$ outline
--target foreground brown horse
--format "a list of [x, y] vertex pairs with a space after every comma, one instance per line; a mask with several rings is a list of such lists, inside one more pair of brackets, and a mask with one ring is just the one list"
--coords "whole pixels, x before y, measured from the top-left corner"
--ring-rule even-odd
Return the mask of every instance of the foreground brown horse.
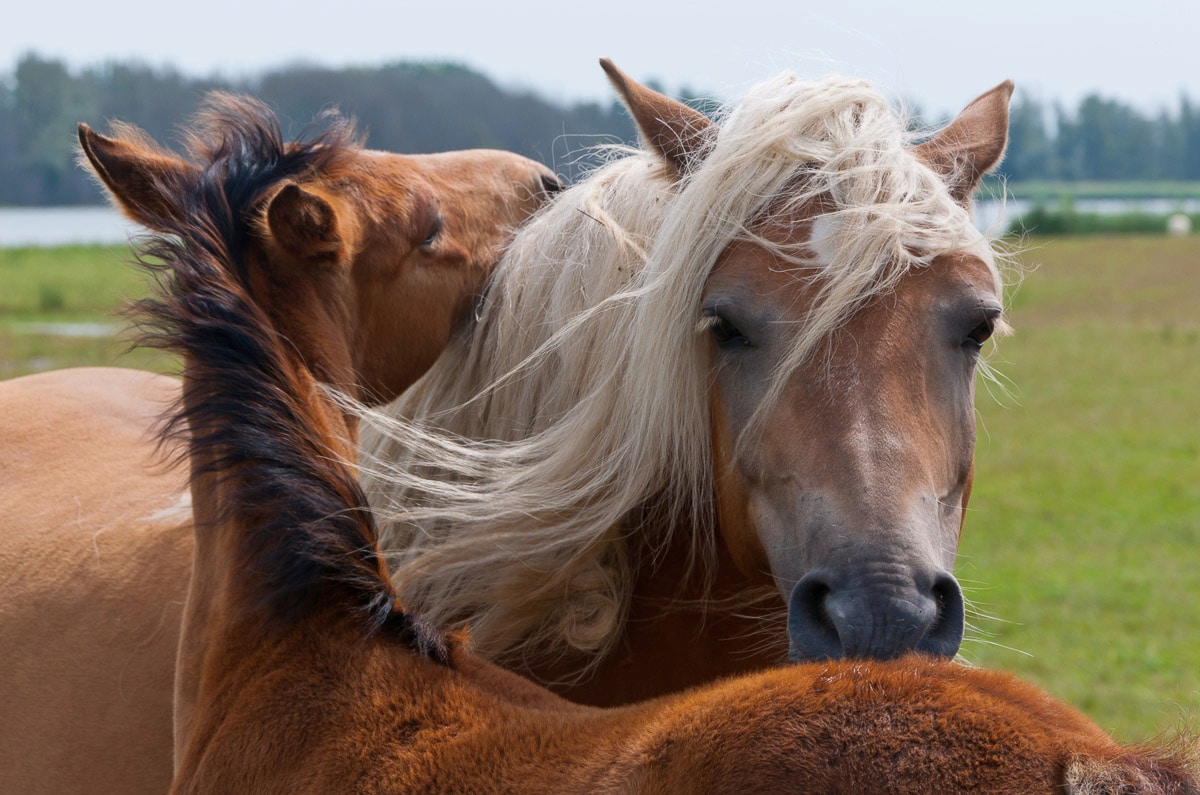
[[1078, 713], [1011, 677], [918, 657], [889, 662], [833, 662], [786, 667], [626, 708], [602, 709], [576, 706], [465, 651], [462, 637], [444, 635], [401, 607], [377, 545], [376, 527], [347, 457], [354, 457], [355, 423], [337, 410], [306, 364], [305, 344], [292, 345], [273, 327], [271, 286], [248, 277], [224, 223], [206, 223], [205, 210], [221, 219], [225, 206], [188, 201], [195, 212], [148, 249], [170, 272], [159, 298], [142, 304], [152, 341], [184, 354], [184, 394], [174, 427], [187, 432], [197, 553], [179, 659], [183, 690], [194, 693], [194, 719], [180, 729], [182, 752], [172, 792], [590, 792], [1055, 793], [1198, 793], [1188, 755], [1122, 748]]
[[[181, 613], [191, 566], [191, 508], [177, 509], [187, 478], [155, 461], [149, 429], [180, 389], [176, 380], [129, 370], [87, 369], [37, 375], [0, 384], [3, 449], [0, 453], [0, 660], [0, 792], [162, 792], [171, 777], [173, 683]], [[251, 101], [216, 96], [193, 124], [187, 159], [160, 149], [127, 126], [110, 139], [81, 126], [80, 141], [88, 162], [128, 216], [157, 231], [194, 210], [173, 200], [200, 182], [238, 206], [235, 228], [248, 278], [269, 290], [274, 327], [306, 351], [309, 366], [324, 381], [368, 401], [390, 399], [426, 369], [468, 307], [508, 236], [558, 183], [545, 168], [517, 155], [478, 151], [412, 157], [365, 150], [346, 121], [333, 119], [322, 135], [307, 143], [286, 143], [267, 109]]]

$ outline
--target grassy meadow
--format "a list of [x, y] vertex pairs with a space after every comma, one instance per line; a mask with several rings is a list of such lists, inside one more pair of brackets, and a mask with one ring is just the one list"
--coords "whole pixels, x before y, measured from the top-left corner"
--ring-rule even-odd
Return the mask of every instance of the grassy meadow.
[[990, 359], [1009, 383], [1009, 394], [980, 389], [976, 483], [957, 570], [977, 614], [971, 621], [979, 640], [963, 647], [968, 660], [1019, 672], [1078, 706], [1122, 738], [1143, 737], [1180, 722], [1183, 715], [1200, 716], [1200, 402], [1200, 238], [1096, 237], [1054, 241], [1027, 239], [1020, 261], [1032, 269], [1009, 300], [1015, 334], [999, 342]]
[[130, 348], [128, 335], [111, 335], [126, 328], [129, 323], [115, 314], [129, 298], [144, 294], [143, 275], [127, 264], [133, 256], [128, 246], [78, 246], [0, 249], [0, 378], [9, 378], [38, 371], [74, 366], [111, 365], [170, 371], [175, 362], [156, 351], [140, 350], [124, 353]]
[[[974, 662], [1015, 671], [1084, 709], [1104, 727], [1125, 739], [1144, 737], [1192, 716], [1200, 722], [1200, 391], [1200, 238], [1092, 237], [1056, 241], [1029, 239], [1019, 259], [1028, 273], [1010, 300], [1015, 335], [1001, 340], [990, 358], [1010, 384], [1008, 395], [981, 387], [978, 405], [980, 424], [976, 482], [958, 568], [974, 612], [964, 656]], [[123, 263], [130, 257], [126, 247], [0, 250], [0, 377], [81, 364], [109, 364], [171, 370], [173, 361], [144, 350], [124, 357], [125, 342], [108, 338], [64, 338], [36, 332], [38, 323], [122, 322], [109, 316], [125, 297], [140, 294], [139, 276]]]

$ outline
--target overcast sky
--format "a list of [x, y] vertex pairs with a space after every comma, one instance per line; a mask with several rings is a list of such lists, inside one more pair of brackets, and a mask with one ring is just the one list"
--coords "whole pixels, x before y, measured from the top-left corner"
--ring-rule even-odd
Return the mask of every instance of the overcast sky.
[[930, 116], [955, 111], [979, 93], [1009, 77], [1037, 97], [1074, 104], [1089, 91], [1130, 102], [1144, 110], [1175, 108], [1181, 91], [1200, 100], [1200, 4], [1193, 0], [1012, 0], [986, 3], [969, 0], [913, 0], [893, 3], [842, 0], [814, 3], [801, 0], [694, 0], [664, 4], [643, 0], [420, 0], [190, 0], [15, 0], [7, 5], [0, 28], [0, 72], [10, 73], [20, 55], [31, 50], [81, 66], [117, 59], [176, 66], [189, 74], [239, 76], [298, 61], [328, 65], [375, 65], [398, 60], [453, 60], [480, 70], [504, 86], [530, 89], [555, 100], [608, 99], [611, 95], [596, 60], [607, 55], [637, 79], [657, 79], [671, 92], [687, 87], [730, 99], [754, 82], [786, 68], [812, 78], [835, 71], [870, 78], [893, 95], [916, 101]]

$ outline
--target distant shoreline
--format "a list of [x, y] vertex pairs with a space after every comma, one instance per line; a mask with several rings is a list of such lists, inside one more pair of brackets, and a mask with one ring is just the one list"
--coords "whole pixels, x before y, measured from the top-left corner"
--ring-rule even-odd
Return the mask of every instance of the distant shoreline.
[[49, 247], [68, 245], [108, 245], [123, 244], [142, 231], [137, 225], [124, 219], [116, 209], [105, 205], [79, 205], [56, 207], [0, 207], [0, 248]]
[[[998, 188], [982, 192], [975, 209], [976, 226], [989, 233], [1003, 231], [1011, 221], [1039, 206], [1052, 210], [1066, 207], [1074, 211], [1108, 216], [1129, 213], [1164, 215], [1176, 212], [1200, 213], [1200, 182], [1047, 182], [1008, 183], [1004, 200]], [[74, 245], [121, 245], [142, 232], [140, 227], [124, 219], [116, 209], [106, 205], [70, 205], [66, 206], [0, 206], [0, 248], [47, 247]]]

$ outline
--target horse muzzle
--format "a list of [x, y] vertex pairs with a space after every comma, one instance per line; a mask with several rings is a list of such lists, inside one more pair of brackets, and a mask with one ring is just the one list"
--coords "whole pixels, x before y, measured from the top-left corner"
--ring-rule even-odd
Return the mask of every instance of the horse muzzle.
[[913, 651], [950, 659], [956, 655], [963, 639], [965, 612], [961, 588], [951, 574], [944, 572], [916, 578], [857, 577], [852, 580], [834, 570], [822, 569], [804, 575], [792, 590], [788, 607], [789, 658], [794, 662], [849, 658], [872, 659], [892, 659]]

